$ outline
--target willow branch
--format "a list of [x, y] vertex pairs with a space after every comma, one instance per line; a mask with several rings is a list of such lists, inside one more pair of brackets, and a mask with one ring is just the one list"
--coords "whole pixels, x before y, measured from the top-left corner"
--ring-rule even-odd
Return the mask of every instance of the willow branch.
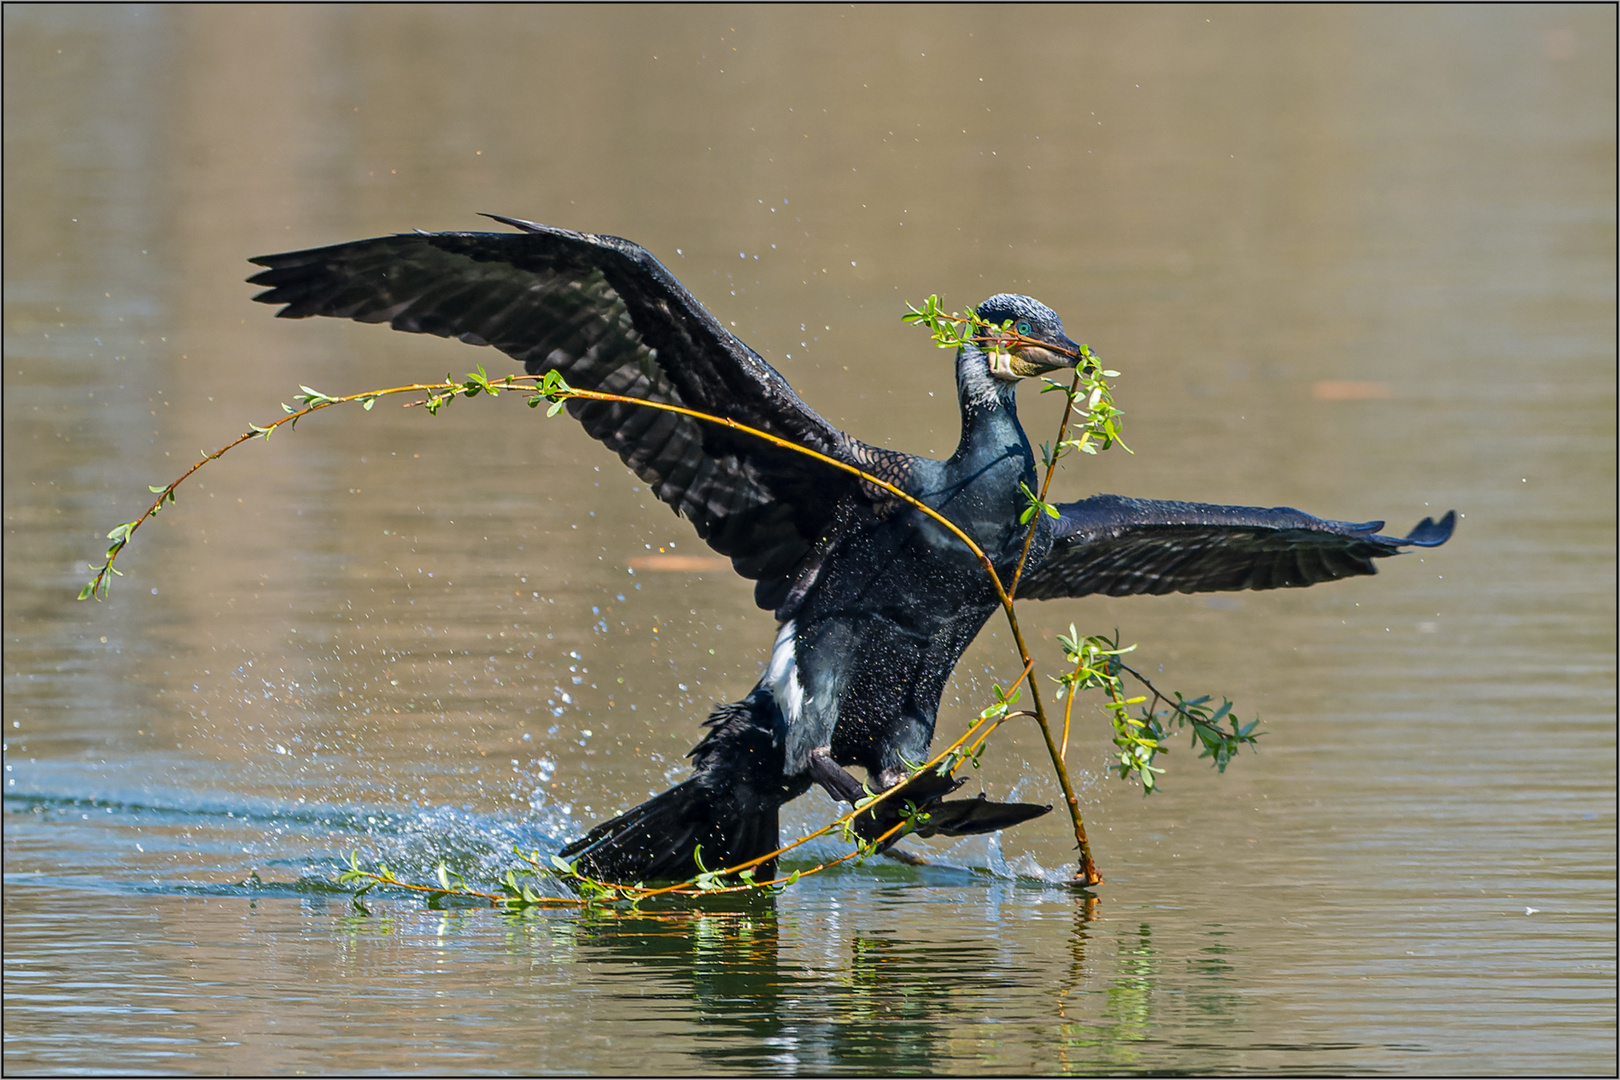
[[[854, 476], [891, 495], [938, 523], [964, 544], [982, 564], [1005, 613], [1024, 668], [1020, 683], [1032, 674], [1034, 663], [1019, 627], [1012, 593], [1003, 583], [991, 559], [977, 543], [949, 518], [895, 485], [849, 463], [749, 425], [682, 406], [567, 386], [555, 372], [544, 375], [507, 376], [493, 383], [481, 371], [467, 382], [418, 383], [331, 398], [306, 388], [308, 405], [262, 427], [250, 425], [249, 431], [205, 457], [160, 491], [157, 500], [138, 518], [113, 530], [106, 562], [80, 594], [80, 599], [103, 594], [115, 560], [136, 530], [161, 509], [164, 501], [174, 502], [174, 491], [201, 467], [252, 438], [267, 438], [283, 424], [293, 425], [308, 414], [339, 404], [362, 401], [368, 409], [377, 398], [408, 393], [427, 393], [429, 397], [411, 404], [425, 404], [431, 412], [458, 395], [473, 396], [482, 391], [496, 397], [504, 389], [516, 389], [523, 384], [535, 384], [538, 395], [557, 403], [574, 399], [621, 403], [673, 413], [742, 432], [790, 452], [798, 453]], [[1080, 854], [1079, 884], [1090, 886], [1102, 881], [1095, 868], [1078, 802], [1051, 729], [1037, 682], [1031, 680], [1034, 715], [1043, 735], [1069, 810]], [[869, 803], [817, 833], [781, 850], [788, 850], [872, 808]], [[1014, 582], [1027, 557], [1037, 520], [1032, 522], [1015, 574]], [[1060, 429], [1060, 442], [1073, 410], [1073, 397], [1071, 392]], [[1058, 455], [1054, 451], [1041, 492], [1044, 499]], [[735, 868], [738, 872], [763, 862], [773, 854]], [[934, 759], [933, 765], [961, 744], [960, 740]], [[646, 893], [650, 895], [680, 890], [681, 885]], [[889, 788], [877, 801], [888, 797], [897, 788]]]
[[[1065, 396], [1065, 407], [1056, 439], [1052, 445], [1038, 498], [1041, 503], [1045, 503], [1057, 466], [1061, 449], [1074, 409], [1075, 394], [1078, 390], [1082, 376], [1081, 370], [1077, 367], [1070, 387]], [[1040, 524], [1041, 512], [1037, 510], [1026, 535], [1009, 592], [1016, 598], [1018, 584], [1026, 564], [1033, 540]]]

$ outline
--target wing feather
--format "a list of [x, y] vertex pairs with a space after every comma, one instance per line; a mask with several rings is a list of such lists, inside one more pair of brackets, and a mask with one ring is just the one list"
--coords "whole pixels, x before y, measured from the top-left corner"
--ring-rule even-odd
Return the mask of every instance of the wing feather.
[[[842, 460], [851, 460], [851, 440], [810, 409], [772, 367], [718, 323], [650, 253], [628, 241], [498, 217], [519, 233], [411, 233], [252, 259], [265, 269], [248, 280], [267, 288], [254, 299], [281, 306], [280, 318], [338, 317], [491, 346], [522, 363], [531, 375], [556, 369], [573, 386], [699, 409], [737, 420]], [[740, 574], [760, 580], [755, 594], [764, 607], [788, 592], [791, 576], [829, 526], [840, 499], [868, 497], [849, 476], [739, 433], [670, 413], [626, 405], [574, 400], [566, 407], [592, 437], [606, 444], [666, 503], [689, 519], [715, 550], [732, 557]]]
[[1042, 562], [1020, 580], [1019, 597], [1043, 599], [1101, 594], [1114, 596], [1302, 587], [1347, 577], [1377, 573], [1373, 560], [1395, 554], [1408, 546], [1437, 546], [1449, 539], [1455, 523], [1454, 511], [1437, 522], [1427, 517], [1405, 539], [1377, 535], [1384, 522], [1348, 523], [1317, 518], [1290, 508], [1235, 507], [1101, 495], [1078, 502], [1060, 505], [1053, 546]]

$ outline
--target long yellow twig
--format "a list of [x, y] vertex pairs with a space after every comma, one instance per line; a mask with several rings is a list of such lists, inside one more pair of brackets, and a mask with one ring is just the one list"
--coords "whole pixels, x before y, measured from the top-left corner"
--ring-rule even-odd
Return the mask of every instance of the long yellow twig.
[[[433, 407], [456, 396], [486, 392], [494, 396], [502, 390], [533, 384], [538, 394], [557, 402], [574, 399], [621, 403], [673, 413], [739, 431], [789, 451], [799, 453], [854, 476], [890, 494], [937, 522], [963, 543], [983, 565], [1005, 614], [1025, 669], [1019, 681], [1031, 676], [1034, 664], [1020, 630], [1014, 605], [1014, 594], [1003, 583], [991, 559], [975, 541], [947, 517], [909, 493], [863, 469], [755, 427], [679, 405], [569, 387], [555, 376], [511, 375], [491, 381], [481, 373], [468, 382], [418, 383], [335, 397], [309, 392], [310, 404], [262, 427], [255, 427], [200, 460], [160, 491], [157, 498], [137, 519], [113, 530], [106, 562], [80, 594], [80, 599], [104, 596], [115, 559], [137, 530], [162, 508], [164, 501], [174, 502], [174, 491], [201, 467], [252, 438], [268, 438], [278, 428], [332, 405], [356, 402], [370, 403], [382, 397], [410, 393], [428, 393], [421, 403]], [[1095, 868], [1078, 802], [1045, 713], [1039, 686], [1031, 679], [1034, 714], [1048, 748], [1071, 816], [1080, 855], [1080, 872], [1075, 882], [1088, 887], [1102, 882]], [[1016, 584], [1039, 522], [1033, 519], [1013, 578]], [[786, 849], [825, 833], [873, 805], [868, 804]], [[1060, 443], [1073, 410], [1072, 387], [1059, 433]], [[1054, 450], [1041, 491], [1042, 501], [1049, 487], [1057, 456]], [[731, 869], [744, 870], [774, 855]], [[676, 891], [679, 885], [649, 893]], [[880, 799], [895, 791], [891, 787]]]

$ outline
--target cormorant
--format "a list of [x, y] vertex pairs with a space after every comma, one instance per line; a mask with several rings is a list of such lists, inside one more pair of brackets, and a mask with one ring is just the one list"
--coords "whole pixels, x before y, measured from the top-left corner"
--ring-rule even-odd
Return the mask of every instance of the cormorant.
[[[863, 793], [844, 765], [866, 769], [874, 792], [905, 778], [908, 763], [925, 761], [943, 688], [961, 655], [998, 604], [978, 559], [936, 522], [874, 485], [748, 435], [676, 414], [624, 404], [571, 399], [566, 408], [755, 586], [755, 600], [780, 626], [764, 675], [744, 700], [715, 707], [693, 757], [693, 777], [591, 830], [562, 851], [590, 876], [621, 881], [688, 878], [698, 849], [711, 869], [766, 855], [778, 846], [778, 809], [817, 782], [844, 802]], [[1018, 522], [1036, 482], [1032, 452], [1014, 409], [1018, 379], [1075, 366], [1081, 353], [1052, 309], [1023, 295], [994, 295], [974, 309], [993, 326], [1010, 319], [1022, 342], [1007, 352], [967, 343], [955, 356], [963, 434], [953, 456], [936, 461], [876, 447], [836, 429], [804, 403], [775, 369], [720, 324], [653, 255], [630, 241], [489, 215], [519, 232], [415, 232], [254, 259], [259, 302], [283, 305], [278, 317], [335, 316], [496, 347], [536, 375], [557, 369], [571, 386], [680, 405], [736, 420], [866, 470], [938, 510], [974, 538], [1009, 582], [1028, 528]], [[1354, 524], [1319, 519], [1290, 508], [1229, 507], [1102, 495], [1058, 506], [1059, 519], [1040, 514], [1018, 595], [1033, 598], [1298, 587], [1376, 571], [1372, 559], [1448, 540], [1455, 516], [1424, 520], [1404, 539], [1378, 535], [1382, 522]], [[936, 801], [960, 782], [918, 779], [917, 803], [933, 805], [929, 830], [954, 835], [1004, 828], [1048, 808], [974, 800]]]

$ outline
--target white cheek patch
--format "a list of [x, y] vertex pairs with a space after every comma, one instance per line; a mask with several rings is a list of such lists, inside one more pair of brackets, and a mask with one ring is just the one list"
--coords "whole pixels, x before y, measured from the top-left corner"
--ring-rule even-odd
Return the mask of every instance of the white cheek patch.
[[1013, 371], [1012, 365], [1013, 359], [1011, 352], [994, 350], [987, 353], [988, 364], [990, 373], [995, 377], [1007, 381], [1017, 381], [1022, 377]]
[[798, 676], [795, 649], [795, 620], [788, 620], [780, 629], [774, 644], [764, 681], [770, 690], [789, 727], [793, 727], [802, 715], [804, 700], [803, 689]]

